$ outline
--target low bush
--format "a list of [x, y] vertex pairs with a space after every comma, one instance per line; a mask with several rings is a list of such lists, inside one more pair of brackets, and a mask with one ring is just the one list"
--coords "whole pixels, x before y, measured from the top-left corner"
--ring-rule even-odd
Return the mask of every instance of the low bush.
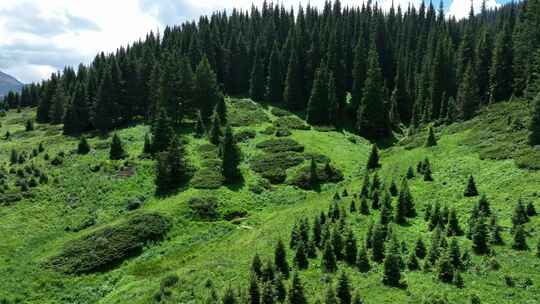
[[235, 138], [237, 142], [245, 142], [256, 137], [256, 132], [252, 130], [243, 130], [235, 134]]
[[270, 121], [268, 116], [261, 106], [257, 104], [250, 100], [237, 100], [232, 102], [227, 114], [228, 121], [231, 126], [236, 127], [254, 125], [265, 123]]
[[305, 123], [306, 122], [296, 116], [285, 116], [283, 117], [279, 117], [274, 123], [277, 128], [284, 128], [298, 130], [310, 130], [311, 128], [310, 126]]
[[291, 135], [292, 135], [291, 131], [287, 130], [289, 129], [282, 128], [280, 129], [278, 129], [275, 134], [276, 137], [287, 137]]
[[294, 114], [284, 109], [273, 107], [271, 110], [271, 114], [277, 117], [279, 117], [290, 116]]
[[256, 147], [268, 153], [275, 153], [292, 151], [295, 152], [303, 152], [305, 147], [295, 141], [291, 139], [283, 138], [278, 138], [276, 139], [272, 139], [264, 141], [256, 145]]
[[218, 206], [218, 200], [214, 197], [207, 197], [203, 198], [195, 197], [188, 200], [188, 205], [191, 211], [192, 216], [195, 218], [205, 220], [214, 220], [219, 217]]
[[263, 177], [269, 180], [271, 183], [276, 184], [282, 183], [287, 179], [286, 170], [299, 165], [304, 162], [305, 158], [301, 153], [288, 151], [289, 152], [283, 152], [268, 154], [264, 154], [253, 158], [250, 165], [252, 169]]
[[202, 144], [204, 145], [200, 145], [197, 149], [197, 151], [201, 157], [201, 158], [206, 159], [214, 159], [219, 158], [219, 153], [218, 149], [215, 145], [209, 144]]
[[209, 167], [203, 167], [196, 172], [193, 177], [191, 181], [192, 186], [197, 189], [216, 189], [221, 187], [224, 181], [222, 174], [220, 169]]
[[224, 219], [228, 221], [234, 221], [234, 220], [247, 217], [248, 213], [245, 209], [239, 208], [233, 208], [224, 211]]
[[333, 183], [337, 183], [343, 180], [343, 174], [339, 169], [335, 168], [329, 164], [323, 165], [317, 165], [317, 179], [316, 183], [311, 183], [311, 178], [310, 165], [304, 166], [294, 173], [294, 174], [288, 182], [289, 184], [297, 186], [302, 189], [306, 190], [313, 189], [314, 185], [318, 184]]
[[139, 214], [119, 224], [107, 226], [79, 238], [66, 243], [60, 253], [50, 258], [46, 261], [45, 266], [67, 274], [77, 274], [90, 273], [98, 271], [107, 271], [126, 259], [137, 255], [141, 253], [145, 245], [150, 242], [161, 241], [170, 228], [170, 221], [162, 215], [155, 213], [148, 213], [146, 214]]
[[523, 169], [536, 170], [540, 170], [540, 149], [534, 148], [530, 149], [524, 149], [520, 154], [515, 160], [516, 165], [520, 168]]
[[277, 129], [273, 126], [270, 126], [264, 129], [265, 130], [260, 131], [261, 134], [266, 135], [271, 135], [275, 134]]

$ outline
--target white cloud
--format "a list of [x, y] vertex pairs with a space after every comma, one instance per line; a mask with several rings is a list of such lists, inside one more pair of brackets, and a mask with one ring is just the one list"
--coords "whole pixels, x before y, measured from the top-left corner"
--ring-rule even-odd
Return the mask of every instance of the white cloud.
[[[454, 0], [450, 6], [448, 14], [455, 17], [457, 20], [462, 19], [468, 17], [472, 3], [475, 13], [480, 13], [482, 5], [482, 0]], [[496, 0], [486, 0], [486, 6], [488, 9], [497, 7], [500, 5], [496, 3]]]

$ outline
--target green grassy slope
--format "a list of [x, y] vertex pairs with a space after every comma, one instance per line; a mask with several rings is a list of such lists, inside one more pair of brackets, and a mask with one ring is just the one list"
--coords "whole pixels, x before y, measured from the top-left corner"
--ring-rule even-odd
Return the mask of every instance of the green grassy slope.
[[[33, 195], [8, 205], [0, 205], [0, 298], [32, 303], [150, 303], [160, 287], [160, 282], [166, 275], [175, 274], [180, 278], [165, 303], [201, 303], [208, 293], [207, 280], [211, 279], [217, 289], [248, 285], [250, 259], [258, 252], [264, 259], [271, 258], [276, 241], [280, 238], [288, 242], [291, 228], [298, 219], [305, 217], [311, 218], [327, 208], [335, 192], [346, 189], [351, 193], [359, 192], [370, 147], [369, 143], [351, 134], [310, 130], [292, 130], [291, 138], [305, 146], [306, 152], [327, 155], [346, 178], [340, 183], [323, 185], [320, 192], [305, 191], [286, 185], [273, 186], [271, 190], [257, 195], [249, 189], [261, 180], [249, 167], [250, 161], [260, 153], [254, 145], [273, 136], [259, 133], [272, 124], [268, 120], [246, 121], [234, 131], [249, 129], [258, 131], [256, 138], [240, 144], [244, 157], [242, 169], [245, 180], [243, 187], [222, 187], [216, 190], [185, 189], [176, 195], [165, 198], [154, 198], [154, 161], [138, 158], [148, 127], [138, 126], [118, 131], [131, 157], [128, 161], [108, 162], [108, 138], [93, 137], [88, 140], [94, 149], [90, 155], [82, 156], [73, 153], [78, 140], [63, 136], [59, 127], [38, 125], [35, 131], [24, 132], [24, 122], [35, 114], [29, 110], [21, 113], [10, 112], [1, 121], [0, 135], [9, 130], [12, 135], [10, 140], [0, 140], [0, 162], [9, 171], [8, 161], [11, 149], [30, 151], [42, 142], [47, 150], [28, 163], [33, 162], [49, 174], [49, 183], [32, 190]], [[463, 275], [466, 288], [460, 289], [439, 282], [434, 274], [421, 272], [405, 273], [408, 289], [394, 289], [382, 286], [380, 266], [365, 275], [343, 265], [339, 268], [349, 272], [355, 290], [359, 291], [368, 303], [417, 303], [431, 291], [446, 293], [453, 303], [468, 303], [471, 293], [477, 293], [484, 303], [531, 303], [540, 290], [540, 262], [533, 250], [518, 252], [510, 249], [511, 214], [518, 198], [531, 199], [538, 205], [540, 172], [517, 168], [514, 158], [524, 167], [535, 167], [536, 151], [514, 154], [494, 155], [494, 146], [512, 146], [526, 152], [522, 140], [527, 132], [517, 127], [509, 130], [506, 118], [510, 112], [527, 124], [528, 105], [523, 102], [497, 104], [472, 121], [439, 129], [439, 145], [432, 148], [422, 148], [423, 134], [403, 139], [401, 144], [383, 151], [380, 174], [387, 183], [393, 178], [399, 181], [408, 168], [428, 156], [432, 164], [434, 182], [426, 183], [420, 177], [410, 181], [411, 190], [420, 214], [408, 227], [394, 227], [400, 239], [412, 244], [419, 232], [429, 244], [429, 234], [423, 218], [423, 207], [428, 203], [438, 201], [443, 205], [457, 208], [463, 229], [476, 198], [464, 199], [462, 194], [469, 174], [474, 174], [480, 191], [487, 195], [505, 230], [503, 235], [508, 245], [496, 248], [500, 271], [490, 271], [485, 257], [474, 257], [475, 266]], [[172, 228], [163, 242], [148, 247], [138, 256], [127, 260], [108, 272], [75, 276], [58, 273], [42, 265], [47, 258], [59, 252], [65, 243], [106, 225], [116, 223], [131, 214], [148, 211], [158, 212], [172, 219]], [[218, 198], [220, 212], [247, 211], [247, 216], [242, 220], [205, 222], [194, 220], [190, 215], [187, 202], [191, 197], [212, 196]], [[310, 260], [310, 269], [301, 273], [307, 293], [312, 300], [317, 299], [335, 277], [321, 274], [320, 259]], [[203, 162], [197, 148], [207, 141], [187, 136], [190, 162], [197, 167]], [[349, 221], [359, 240], [363, 239], [370, 217], [351, 214]], [[46, 152], [53, 158], [60, 150], [66, 153], [62, 166], [53, 166], [42, 158]], [[138, 199], [145, 202], [140, 210], [130, 212], [125, 209], [129, 200]], [[527, 227], [535, 237], [540, 218], [533, 218]], [[96, 224], [78, 232], [71, 231], [92, 218]], [[506, 287], [504, 275], [514, 277], [518, 283], [514, 288]], [[525, 288], [520, 283], [529, 277], [535, 284]], [[128, 168], [133, 168], [136, 174], [126, 177], [121, 175]], [[460, 238], [462, 248], [470, 248], [470, 241]], [[528, 239], [530, 247], [536, 247], [537, 237]], [[102, 169], [95, 173], [89, 170], [98, 163]], [[278, 119], [265, 108], [264, 112], [272, 120]], [[288, 251], [291, 266], [293, 252]], [[375, 211], [371, 218], [378, 219]], [[348, 206], [349, 198], [342, 202]]]

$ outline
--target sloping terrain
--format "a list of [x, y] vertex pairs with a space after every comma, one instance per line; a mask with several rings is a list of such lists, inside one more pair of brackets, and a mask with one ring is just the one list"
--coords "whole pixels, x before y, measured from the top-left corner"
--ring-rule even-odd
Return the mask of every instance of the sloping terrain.
[[[167, 197], [155, 197], [154, 161], [141, 155], [147, 126], [137, 126], [117, 131], [130, 157], [122, 161], [108, 161], [110, 138], [90, 135], [88, 139], [93, 151], [86, 155], [75, 154], [78, 139], [62, 136], [60, 126], [39, 125], [32, 131], [25, 131], [25, 122], [35, 116], [34, 110], [11, 111], [1, 119], [0, 160], [3, 185], [0, 202], [0, 285], [0, 302], [49, 303], [203, 303], [214, 289], [221, 295], [228, 286], [247, 294], [252, 257], [258, 253], [264, 261], [273, 260], [274, 248], [280, 238], [288, 246], [293, 226], [302, 218], [312, 219], [335, 203], [348, 210], [351, 200], [360, 193], [371, 145], [365, 140], [347, 132], [307, 129], [287, 113], [284, 120], [280, 111], [245, 100], [230, 100], [229, 119], [237, 135], [243, 134], [241, 143], [243, 183], [229, 187], [216, 185], [212, 169], [219, 165], [218, 153], [208, 146], [208, 141], [186, 134], [188, 157], [196, 176], [178, 194]], [[371, 261], [372, 269], [364, 274], [340, 261], [338, 274], [323, 273], [321, 266], [321, 252], [309, 262], [309, 268], [299, 272], [310, 302], [324, 298], [324, 290], [334, 285], [343, 270], [349, 275], [352, 289], [360, 294], [366, 303], [420, 303], [432, 293], [445, 294], [451, 303], [469, 303], [472, 295], [478, 296], [483, 303], [530, 303], [540, 291], [540, 259], [535, 256], [540, 217], [532, 217], [526, 228], [532, 237], [528, 237], [529, 251], [512, 250], [512, 213], [519, 198], [539, 206], [540, 172], [531, 170], [538, 168], [538, 151], [525, 147], [526, 130], [520, 126], [528, 125], [529, 106], [526, 102], [515, 101], [493, 105], [471, 121], [436, 128], [438, 146], [424, 148], [425, 130], [401, 140], [398, 144], [381, 152], [381, 168], [376, 172], [387, 187], [393, 179], [399, 186], [408, 168], [429, 157], [434, 181], [427, 182], [416, 172], [409, 184], [418, 215], [403, 226], [392, 225], [393, 234], [411, 250], [420, 235], [428, 248], [432, 234], [424, 217], [426, 206], [436, 204], [456, 209], [461, 227], [465, 230], [471, 211], [480, 197], [463, 198], [469, 175], [474, 175], [479, 192], [486, 195], [501, 227], [505, 245], [497, 246], [490, 256], [472, 255], [470, 266], [463, 273], [464, 288], [438, 281], [436, 266], [432, 270], [402, 271], [407, 288], [391, 288], [382, 284], [382, 265]], [[342, 180], [323, 183], [315, 190], [303, 190], [293, 182], [313, 158], [321, 166], [329, 162], [342, 176]], [[346, 221], [361, 245], [371, 222], [378, 222], [380, 211], [371, 209], [370, 216], [348, 211]], [[264, 156], [273, 161], [288, 159], [284, 178], [274, 182], [253, 168]], [[89, 265], [90, 258], [67, 254], [81, 249], [96, 253], [100, 263]], [[26, 156], [22, 164], [10, 164], [13, 149]], [[472, 241], [459, 236], [461, 251], [470, 250]], [[284, 128], [292, 134], [279, 141], [274, 133]], [[294, 250], [287, 249], [289, 265], [293, 265]], [[75, 265], [85, 265], [83, 270], [64, 271]], [[20, 179], [28, 180], [28, 187], [20, 186]], [[133, 240], [133, 244], [117, 243], [125, 239]], [[109, 254], [106, 248], [122, 248]], [[9, 140], [3, 137], [9, 131]]]
[[6, 94], [11, 91], [18, 92], [19, 92], [23, 85], [23, 84], [13, 77], [7, 74], [0, 71], [0, 96], [2, 96]]

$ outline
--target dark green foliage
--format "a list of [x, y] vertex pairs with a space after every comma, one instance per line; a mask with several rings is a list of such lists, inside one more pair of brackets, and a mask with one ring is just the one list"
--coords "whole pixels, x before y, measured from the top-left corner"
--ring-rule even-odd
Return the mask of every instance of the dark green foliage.
[[512, 217], [512, 223], [514, 228], [521, 225], [525, 224], [530, 221], [526, 210], [522, 200], [520, 198], [515, 208], [514, 209]]
[[123, 147], [123, 145], [119, 136], [115, 133], [113, 136], [111, 143], [109, 155], [109, 159], [114, 160], [118, 160], [126, 158], [128, 156]]
[[526, 208], [527, 214], [530, 217], [536, 216], [537, 214], [537, 212], [533, 202], [531, 201], [529, 201]]
[[315, 161], [310, 162], [310, 166], [305, 166], [299, 169], [291, 178], [289, 183], [297, 186], [302, 189], [316, 189], [317, 184], [333, 183], [337, 183], [343, 180], [343, 175], [341, 171], [328, 163], [326, 163], [324, 167], [317, 165]]
[[368, 67], [366, 78], [362, 92], [362, 98], [357, 113], [357, 127], [360, 134], [369, 138], [385, 137], [391, 134], [390, 124], [387, 110], [385, 106], [384, 82], [379, 61], [379, 55], [373, 42], [369, 52]]
[[305, 158], [302, 154], [295, 152], [281, 152], [279, 153], [270, 153], [259, 156], [253, 159], [250, 165], [252, 170], [260, 174], [271, 182], [277, 184], [284, 182], [286, 178], [285, 170], [294, 167], [303, 163]]
[[357, 244], [356, 239], [352, 230], [349, 230], [345, 238], [344, 259], [348, 264], [353, 265], [356, 263], [357, 253]]
[[456, 269], [462, 269], [464, 265], [463, 264], [461, 256], [461, 252], [458, 241], [456, 238], [452, 238], [448, 248], [447, 249], [447, 253], [451, 263], [455, 270]]
[[235, 294], [231, 287], [229, 286], [226, 290], [224, 295], [223, 296], [222, 300], [222, 304], [235, 304], [237, 303], [237, 299]]
[[363, 244], [358, 251], [358, 256], [356, 260], [356, 266], [360, 272], [364, 273], [368, 272], [371, 268], [371, 267], [367, 251], [365, 246]]
[[369, 206], [366, 198], [364, 197], [362, 197], [360, 203], [361, 201], [360, 208], [360, 213], [363, 215], [369, 215], [370, 213]]
[[400, 254], [399, 245], [396, 239], [392, 237], [387, 250], [384, 258], [383, 269], [383, 284], [394, 287], [399, 287], [401, 283], [401, 264], [402, 262]]
[[459, 218], [458, 220], [456, 209], [452, 208], [449, 213], [446, 234], [447, 232], [447, 236], [460, 236], [464, 233], [463, 232], [459, 224]]
[[205, 123], [200, 110], [197, 113], [197, 119], [195, 129], [195, 135], [197, 138], [201, 138], [205, 136], [206, 132], [207, 132]]
[[437, 139], [436, 139], [434, 131], [433, 126], [430, 125], [429, 129], [428, 130], [428, 136], [426, 140], [425, 146], [428, 147], [432, 147], [437, 145]]
[[336, 294], [333, 288], [330, 286], [327, 290], [325, 296], [325, 304], [338, 304], [339, 302], [337, 298]]
[[261, 142], [255, 146], [267, 153], [274, 153], [291, 151], [296, 152], [303, 152], [305, 147], [295, 141], [291, 139], [285, 138], [279, 138], [275, 139], [272, 139]]
[[336, 294], [340, 304], [351, 304], [352, 297], [351, 290], [350, 281], [346, 273], [342, 272], [338, 279], [336, 290]]
[[323, 271], [330, 273], [333, 273], [337, 271], [337, 263], [334, 249], [331, 242], [327, 241], [324, 247], [322, 259], [322, 267]]
[[214, 114], [216, 114], [219, 116], [220, 122], [220, 123], [224, 125], [227, 124], [228, 120], [227, 110], [227, 106], [224, 99], [222, 98], [220, 98], [217, 102], [214, 109]]
[[498, 33], [495, 44], [495, 47], [493, 51], [493, 56], [492, 65], [490, 71], [490, 93], [492, 102], [498, 102], [510, 98], [512, 91], [513, 76], [512, 69], [512, 30], [510, 24], [505, 24], [502, 30]]
[[376, 169], [380, 167], [379, 158], [379, 153], [378, 149], [376, 145], [373, 145], [372, 148], [366, 167], [368, 170], [372, 170]]
[[266, 283], [265, 285], [264, 283], [262, 287], [261, 302], [259, 303], [264, 304], [273, 304], [275, 296], [274, 291], [272, 284]]
[[427, 250], [423, 241], [421, 237], [418, 237], [417, 241], [416, 239], [415, 247], [414, 251], [416, 256], [421, 259], [423, 259], [426, 257], [427, 251]]
[[218, 203], [216, 198], [212, 197], [206, 197], [200, 198], [196, 197], [189, 200], [187, 204], [189, 207], [193, 217], [198, 219], [205, 220], [213, 220], [217, 219], [219, 215], [218, 208]]
[[28, 131], [33, 131], [34, 129], [34, 124], [33, 120], [30, 120], [30, 119], [26, 121], [25, 127], [25, 131], [30, 132]]
[[498, 225], [496, 216], [492, 215], [490, 218], [489, 228], [490, 234], [490, 240], [491, 244], [496, 245], [503, 245], [504, 241], [501, 234], [502, 230], [502, 227]]
[[513, 249], [518, 250], [526, 250], [528, 249], [527, 240], [527, 233], [523, 225], [517, 225], [514, 229], [514, 240], [512, 246]]
[[413, 198], [410, 192], [408, 184], [407, 179], [403, 179], [401, 187], [398, 198], [398, 205], [402, 205], [404, 209], [404, 215], [407, 217], [411, 218], [416, 216], [416, 210]]
[[249, 298], [248, 303], [251, 304], [259, 304], [261, 300], [261, 293], [257, 279], [257, 277], [253, 276], [252, 275], [250, 279], [249, 290]]
[[389, 190], [390, 194], [395, 197], [396, 196], [398, 195], [399, 191], [395, 182], [395, 180], [392, 180], [390, 185]]
[[463, 278], [460, 271], [459, 270], [455, 270], [454, 273], [453, 283], [457, 288], [461, 289], [465, 287]]
[[70, 274], [79, 274], [105, 270], [109, 269], [125, 259], [141, 253], [146, 243], [161, 240], [169, 229], [170, 225], [169, 220], [158, 214], [152, 213], [148, 214], [140, 214], [113, 226], [108, 226], [95, 231], [65, 244], [62, 250], [59, 254], [52, 257], [47, 261], [47, 265], [58, 271]]
[[387, 231], [385, 226], [381, 224], [374, 225], [372, 239], [371, 238], [372, 257], [373, 261], [380, 263], [384, 260], [385, 252], [384, 254], [385, 247], [385, 243]]
[[250, 90], [249, 90], [251, 98], [256, 101], [260, 101], [264, 100], [265, 94], [265, 68], [262, 60], [257, 56], [255, 56], [253, 67], [251, 72], [250, 85]]
[[260, 278], [262, 275], [262, 262], [259, 255], [257, 254], [256, 253], [252, 260], [251, 265], [251, 272], [256, 276]]
[[56, 91], [53, 97], [52, 103], [49, 114], [49, 122], [52, 124], [62, 124], [64, 117], [65, 107], [68, 103], [68, 98], [66, 95], [64, 85], [60, 84], [56, 86]]
[[328, 124], [330, 118], [329, 115], [329, 110], [330, 106], [328, 98], [329, 94], [328, 88], [328, 84], [329, 78], [327, 64], [323, 62], [319, 68], [316, 73], [314, 82], [312, 87], [311, 96], [309, 100], [307, 108], [306, 121], [311, 124], [316, 125], [323, 125]]
[[482, 216], [476, 219], [472, 233], [472, 239], [473, 243], [472, 248], [475, 253], [481, 255], [489, 253], [489, 235], [488, 228], [485, 222], [485, 218]]
[[266, 82], [266, 100], [273, 103], [280, 103], [283, 99], [283, 82], [282, 61], [281, 54], [277, 43], [275, 43], [272, 50], [269, 61], [268, 66], [268, 76]]
[[479, 212], [486, 216], [491, 215], [491, 211], [490, 204], [486, 196], [484, 195], [482, 195], [478, 203], [478, 208]]
[[407, 179], [411, 179], [415, 177], [414, 172], [414, 170], [412, 166], [410, 166], [407, 171], [406, 176]]
[[239, 179], [241, 175], [240, 171], [238, 167], [241, 159], [241, 153], [239, 148], [236, 143], [234, 136], [232, 132], [232, 129], [229, 125], [226, 129], [221, 151], [223, 160], [222, 171], [224, 177], [227, 183], [232, 183]]
[[534, 109], [532, 115], [531, 121], [529, 126], [530, 134], [528, 140], [529, 138], [529, 144], [532, 146], [540, 145], [540, 93], [539, 93], [534, 100]]
[[370, 196], [370, 182], [369, 173], [364, 174], [364, 178], [362, 186], [360, 193], [360, 195], [362, 198], [366, 198]]
[[467, 186], [464, 192], [464, 196], [467, 197], [472, 197], [477, 196], [479, 195], [474, 178], [471, 174], [469, 177]]
[[304, 288], [302, 283], [299, 277], [298, 273], [294, 273], [292, 281], [291, 286], [288, 293], [288, 303], [291, 304], [308, 304], [307, 299], [305, 295], [304, 294]]
[[463, 119], [467, 120], [473, 117], [476, 113], [479, 102], [479, 97], [477, 80], [474, 71], [472, 63], [467, 66], [467, 68], [465, 71], [464, 77], [459, 87], [458, 94], [456, 100], [459, 115]]
[[89, 153], [91, 149], [89, 144], [85, 137], [81, 137], [78, 144], [77, 150], [77, 154], [84, 155]]
[[212, 69], [206, 56], [203, 57], [197, 68], [195, 74], [194, 102], [199, 108], [202, 116], [204, 120], [208, 120], [210, 117], [215, 106], [224, 99], [220, 90], [216, 77], [216, 75]]
[[142, 154], [144, 155], [148, 155], [152, 153], [152, 144], [150, 136], [147, 132], [145, 135], [143, 149]]
[[293, 130], [309, 130], [312, 128], [308, 125], [302, 120], [296, 116], [282, 116], [277, 119], [274, 123], [277, 128], [283, 128]]
[[280, 240], [279, 240], [276, 246], [274, 254], [274, 263], [277, 271], [281, 272], [284, 277], [288, 279], [289, 273], [289, 266], [287, 261], [286, 250], [284, 245], [282, 241]]
[[211, 143], [215, 145], [219, 145], [221, 141], [222, 134], [221, 127], [221, 121], [218, 114], [215, 111], [212, 117], [212, 122], [211, 127], [208, 133], [209, 140]]
[[450, 283], [453, 281], [454, 275], [454, 267], [452, 264], [449, 254], [446, 251], [440, 258], [438, 261], [437, 270], [439, 280], [440, 280], [445, 283]]
[[172, 139], [171, 144], [167, 151], [158, 155], [158, 158], [156, 168], [156, 176], [155, 183], [157, 187], [155, 191], [159, 194], [163, 194], [177, 189], [187, 181], [189, 177], [188, 168], [185, 158], [185, 152], [180, 139], [176, 137]]
[[296, 253], [294, 258], [294, 262], [297, 268], [301, 270], [307, 269], [309, 266], [309, 261], [307, 255], [307, 249], [305, 243], [301, 240], [300, 243], [296, 245]]
[[303, 50], [299, 50], [295, 47], [293, 47], [290, 54], [286, 76], [284, 92], [284, 96], [283, 98], [289, 109], [294, 110], [299, 110], [305, 107], [306, 101], [306, 93], [304, 85], [305, 83], [304, 79], [305, 75], [303, 73], [304, 68], [302, 65], [301, 59], [299, 53]]
[[419, 269], [420, 265], [419, 266], [418, 258], [415, 252], [413, 251], [411, 251], [407, 259], [406, 264], [407, 268], [411, 271], [415, 271]]

